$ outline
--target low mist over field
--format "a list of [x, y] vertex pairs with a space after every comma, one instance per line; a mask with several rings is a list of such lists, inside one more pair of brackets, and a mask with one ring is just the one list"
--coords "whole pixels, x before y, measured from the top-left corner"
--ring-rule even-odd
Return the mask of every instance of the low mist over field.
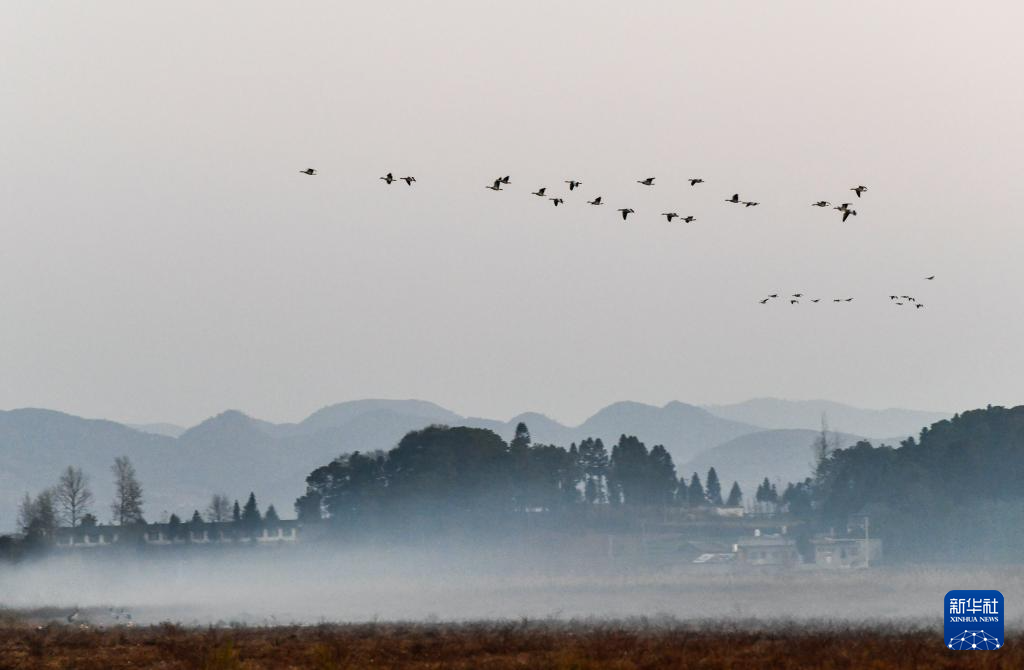
[[[459, 621], [487, 619], [615, 619], [645, 616], [693, 621], [717, 619], [737, 622], [792, 620], [820, 626], [828, 622], [937, 626], [934, 615], [949, 584], [998, 584], [1009, 603], [1024, 598], [1024, 577], [1014, 568], [907, 567], [834, 573], [800, 571], [739, 573], [594, 562], [573, 566], [553, 552], [529, 551], [508, 545], [435, 548], [339, 548], [280, 552], [245, 551], [218, 556], [166, 557], [149, 560], [57, 558], [2, 571], [0, 581], [5, 606], [23, 609], [51, 607], [50, 616], [58, 621], [78, 607], [84, 612], [79, 620], [106, 626], [128, 623], [121, 612], [130, 613], [136, 625], [168, 621], [198, 625], [236, 622], [253, 625], [297, 623], [392, 621], [396, 620]], [[1018, 609], [1007, 623], [1019, 629], [1023, 621]]]

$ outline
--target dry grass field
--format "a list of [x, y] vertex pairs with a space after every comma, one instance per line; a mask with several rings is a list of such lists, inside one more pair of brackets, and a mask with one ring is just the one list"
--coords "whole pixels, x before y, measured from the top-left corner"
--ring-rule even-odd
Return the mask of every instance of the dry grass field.
[[799, 630], [776, 624], [766, 630], [732, 624], [727, 628], [709, 623], [701, 626], [640, 621], [612, 623], [504, 622], [453, 624], [389, 624], [290, 626], [267, 628], [192, 629], [169, 624], [140, 628], [85, 629], [69, 626], [42, 627], [10, 620], [0, 627], [0, 670], [44, 669], [113, 670], [145, 668], [225, 670], [369, 668], [499, 670], [515, 668], [569, 670], [687, 668], [727, 669], [764, 668], [780, 669], [1003, 668], [1024, 668], [1024, 649], [1012, 642], [998, 652], [954, 652], [944, 649], [935, 631], [856, 628], [829, 630]]

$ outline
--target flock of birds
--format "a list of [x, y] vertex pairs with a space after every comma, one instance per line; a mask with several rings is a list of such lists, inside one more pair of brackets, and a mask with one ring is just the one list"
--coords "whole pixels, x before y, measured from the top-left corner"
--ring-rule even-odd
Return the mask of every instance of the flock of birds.
[[[911, 305], [918, 309], [923, 308], [924, 304], [918, 301], [915, 297], [907, 295], [890, 295], [889, 298], [892, 303], [898, 306]], [[795, 293], [788, 296], [781, 296], [784, 299], [788, 299], [791, 305], [800, 304], [800, 300], [805, 297], [805, 293]], [[773, 293], [758, 301], [762, 304], [767, 304], [770, 300], [779, 299], [781, 294]], [[836, 303], [851, 302], [855, 299], [851, 297], [844, 298], [833, 298], [832, 302]], [[821, 302], [822, 298], [810, 298], [808, 302], [817, 303]], [[931, 275], [924, 278], [926, 280], [931, 281], [935, 279], [935, 275]]]
[[[850, 216], [857, 216], [857, 210], [853, 208], [853, 202], [843, 202], [834, 206], [828, 200], [818, 200], [810, 205], [819, 208], [831, 208], [839, 213], [842, 222], [846, 222]], [[548, 199], [556, 207], [565, 204], [565, 199], [560, 195], [548, 196], [548, 187], [542, 186], [530, 193], [535, 196]], [[899, 307], [909, 303], [918, 309], [925, 307], [912, 296], [904, 295], [891, 295], [889, 300]], [[496, 177], [485, 189], [496, 191], [504, 191], [502, 187], [511, 184], [510, 175]], [[661, 213], [670, 224], [675, 218], [685, 223], [691, 223], [697, 220], [695, 216], [689, 215], [683, 216], [674, 211]], [[389, 171], [385, 176], [379, 178], [389, 185], [396, 181], [404, 181], [409, 186], [416, 182], [415, 176], [396, 177]], [[739, 193], [735, 193], [724, 202], [742, 205], [746, 208], [758, 206], [760, 202], [742, 199]], [[637, 213], [630, 206], [616, 209], [624, 222], [631, 215]], [[849, 189], [859, 199], [869, 190], [867, 186], [858, 185]], [[583, 185], [582, 181], [571, 179], [565, 181], [570, 192], [577, 190]], [[656, 177], [647, 177], [635, 182], [646, 187], [654, 187]], [[788, 298], [791, 305], [800, 304], [800, 299], [804, 297], [804, 293], [793, 293]], [[597, 195], [594, 199], [585, 201], [589, 206], [600, 206], [605, 204], [601, 196]], [[696, 177], [687, 179], [691, 187], [706, 183], [703, 178]], [[774, 299], [778, 299], [781, 294], [773, 293], [758, 302], [765, 304]], [[318, 171], [312, 167], [299, 172], [311, 176], [317, 175]], [[854, 300], [850, 297], [831, 299], [835, 303], [848, 303]], [[808, 299], [812, 303], [821, 302], [821, 298]], [[924, 278], [928, 280], [935, 280], [933, 275]]]
[[[833, 207], [829, 201], [820, 200], [811, 204], [820, 208], [831, 207], [839, 212], [844, 223], [850, 216], [856, 216], [857, 212], [849, 201]], [[545, 185], [530, 193], [536, 196], [547, 198], [555, 207], [565, 204], [565, 198], [559, 195], [548, 196], [548, 190]], [[396, 177], [389, 171], [387, 174], [379, 178], [389, 185], [397, 181], [403, 181], [410, 186], [417, 180], [414, 176]], [[728, 203], [741, 204], [746, 208], [758, 206], [760, 202], [742, 199], [737, 192], [724, 200]], [[484, 188], [494, 191], [503, 191], [502, 186], [511, 184], [510, 176], [506, 175], [494, 179], [492, 183]], [[660, 215], [665, 217], [670, 224], [675, 218], [690, 224], [698, 219], [691, 215], [683, 216], [676, 212], [664, 212]], [[627, 207], [617, 209], [624, 221], [631, 215], [636, 213], [634, 209]], [[582, 186], [582, 181], [571, 179], [565, 181], [570, 192]], [[850, 189], [859, 198], [869, 189], [865, 186], [859, 185]], [[655, 177], [648, 177], [637, 181], [641, 185], [651, 187], [655, 185]], [[704, 178], [697, 177], [687, 179], [691, 187], [705, 183]], [[591, 200], [586, 201], [588, 205], [599, 206], [605, 203], [600, 195]], [[314, 168], [299, 170], [302, 175], [315, 176], [319, 172]]]

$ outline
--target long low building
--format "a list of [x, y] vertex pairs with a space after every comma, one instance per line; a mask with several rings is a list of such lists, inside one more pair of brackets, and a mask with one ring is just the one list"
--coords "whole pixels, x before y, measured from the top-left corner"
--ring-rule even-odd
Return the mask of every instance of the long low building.
[[238, 544], [296, 542], [299, 535], [299, 523], [295, 520], [283, 520], [268, 524], [262, 524], [254, 529], [249, 529], [236, 522], [214, 522], [199, 524], [184, 523], [178, 524], [159, 523], [124, 526], [103, 525], [56, 529], [53, 537], [55, 546], [62, 549], [90, 548], [117, 545], [124, 546], [129, 544], [151, 546]]

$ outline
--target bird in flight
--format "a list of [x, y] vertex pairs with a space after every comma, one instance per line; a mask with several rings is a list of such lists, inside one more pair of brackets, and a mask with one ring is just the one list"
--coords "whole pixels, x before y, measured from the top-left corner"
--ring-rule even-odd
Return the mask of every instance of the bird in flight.
[[899, 296], [893, 295], [891, 295], [889, 296], [890, 300], [894, 300], [898, 299]]
[[796, 294], [792, 294], [792, 297], [797, 298], [803, 297], [803, 295], [802, 293], [798, 293]]
[[791, 299], [790, 302], [790, 304], [799, 304], [799, 300], [795, 299]]
[[508, 176], [504, 176], [499, 179], [500, 182], [507, 185], [510, 184], [510, 177]]
[[491, 186], [485, 187], [491, 190], [498, 191], [502, 190], [501, 187], [502, 181], [500, 178], [495, 180]]
[[760, 304], [766, 304], [769, 300], [771, 298], [766, 298], [758, 302], [762, 303]]
[[549, 198], [553, 203], [556, 207], [564, 202], [565, 201], [561, 198], [555, 197], [557, 198]]
[[920, 303], [918, 303], [914, 306], [919, 309], [924, 307], [924, 305]]
[[777, 298], [778, 296], [778, 294], [771, 294], [770, 293], [769, 298]]
[[569, 185], [569, 190], [571, 191], [578, 187], [583, 183], [579, 181], [570, 180], [565, 182]]
[[832, 208], [842, 213], [842, 221], [845, 222], [850, 215], [856, 216], [857, 214], [856, 210], [850, 209], [851, 203], [843, 203], [837, 207]]
[[690, 223], [696, 221], [696, 217], [692, 216], [693, 215], [689, 215], [685, 217], [681, 217], [681, 221], [688, 223]]
[[812, 303], [816, 303], [820, 302], [820, 299], [812, 299], [811, 301]]
[[858, 198], [861, 197], [862, 193], [868, 190], [867, 186], [859, 185], [859, 186], [849, 189], [855, 192]]
[[412, 183], [416, 181], [415, 177], [409, 176], [405, 176], [407, 177], [403, 177], [400, 179], [404, 181], [408, 184], [407, 185], [411, 186]]
[[637, 183], [648, 186], [653, 186], [655, 178], [653, 177], [649, 177], [642, 180], [639, 180]]
[[850, 302], [854, 299], [852, 298], [845, 298], [844, 301], [846, 302]]
[[300, 171], [300, 173], [312, 176], [317, 174], [317, 170], [312, 168], [307, 168], [307, 169]]
[[662, 216], [665, 216], [668, 222], [671, 223], [672, 219], [675, 218], [679, 218], [679, 217], [678, 213], [672, 212], [668, 212], [670, 213], [662, 213]]
[[934, 280], [935, 278], [935, 276], [933, 275], [931, 276], [925, 277], [926, 280]]
[[733, 194], [731, 198], [726, 199], [726, 202], [736, 203], [740, 203], [738, 192], [737, 194]]
[[541, 197], [545, 196], [546, 188], [547, 187], [541, 187], [536, 191], [531, 194]]
[[633, 209], [629, 208], [621, 208], [616, 211], [622, 212], [621, 213], [623, 221], [627, 220], [628, 215], [635, 213]]
[[588, 204], [593, 205], [602, 205], [602, 198], [603, 197], [599, 196], [594, 199], [595, 200], [589, 201], [588, 200]]
[[833, 302], [837, 303], [842, 302], [842, 299], [833, 299]]
[[741, 204], [744, 204], [747, 208], [749, 207], [756, 206], [760, 203], [752, 201], [751, 201], [745, 201]]
[[704, 183], [704, 180], [701, 178], [692, 178], [688, 180], [691, 186], [693, 186], [697, 184]]
[[827, 201], [822, 200], [815, 203], [812, 203], [812, 206], [821, 207], [827, 207], [831, 204]]
[[379, 178], [379, 179], [384, 180], [387, 184], [391, 184], [394, 180], [394, 178], [391, 172], [389, 172], [384, 176]]

